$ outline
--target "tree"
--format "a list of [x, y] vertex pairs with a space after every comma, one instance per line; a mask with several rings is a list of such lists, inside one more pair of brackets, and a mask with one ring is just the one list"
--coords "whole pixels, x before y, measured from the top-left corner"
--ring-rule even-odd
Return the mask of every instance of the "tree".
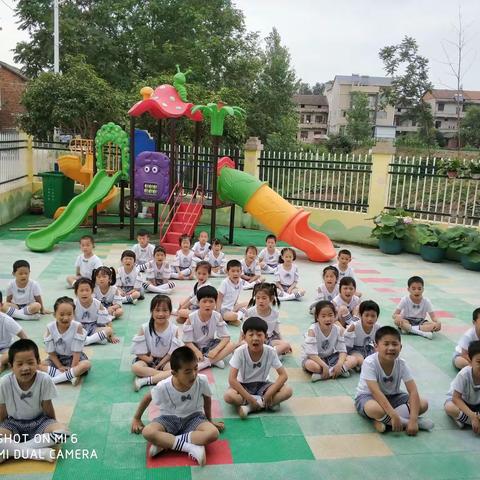
[[314, 86], [313, 84], [312, 91], [312, 93], [315, 95], [324, 95], [325, 85], [324, 83], [316, 82]]
[[290, 64], [290, 55], [287, 48], [282, 46], [279, 32], [274, 28], [266, 40], [266, 49], [262, 58], [263, 68], [259, 76], [257, 87], [252, 98], [253, 108], [247, 110], [247, 123], [250, 134], [260, 137], [265, 143], [269, 134], [277, 133], [287, 142], [295, 143], [298, 126], [298, 119], [292, 98], [297, 88], [296, 75]]
[[346, 132], [349, 137], [354, 141], [356, 145], [364, 145], [368, 143], [372, 136], [372, 126], [369, 113], [368, 104], [368, 94], [361, 92], [351, 92], [351, 108], [346, 112], [347, 121]]
[[[418, 46], [416, 40], [410, 36], [405, 36], [401, 43], [397, 45], [386, 46], [380, 50], [379, 55], [384, 64], [384, 68], [387, 74], [392, 77], [391, 88], [385, 92], [385, 99], [387, 103], [395, 107], [407, 109], [404, 117], [419, 123], [428, 119], [428, 114], [426, 114], [427, 105], [423, 100], [424, 95], [431, 90], [433, 86], [428, 77], [428, 66], [429, 60], [425, 57], [420, 55]], [[424, 131], [429, 130], [429, 125], [424, 125]]]
[[480, 106], [472, 106], [467, 109], [466, 114], [460, 125], [461, 129], [461, 136], [463, 143], [474, 146], [477, 148], [480, 148]]
[[326, 146], [329, 152], [334, 153], [350, 153], [353, 149], [354, 146], [352, 140], [347, 136], [341, 133], [338, 134], [330, 135], [326, 143]]
[[309, 95], [313, 94], [312, 90], [309, 84], [305, 82], [301, 82], [298, 84], [298, 88], [297, 93], [301, 95]]
[[93, 138], [95, 128], [110, 121], [121, 122], [125, 119], [125, 112], [120, 95], [106, 82], [98, 76], [92, 66], [86, 64], [83, 57], [66, 57], [65, 62], [65, 74], [43, 73], [28, 83], [22, 98], [22, 103], [25, 107], [27, 112], [20, 117], [20, 126], [28, 133], [40, 139], [46, 139], [50, 137], [54, 128], [58, 127], [65, 131], [80, 135], [85, 138]]

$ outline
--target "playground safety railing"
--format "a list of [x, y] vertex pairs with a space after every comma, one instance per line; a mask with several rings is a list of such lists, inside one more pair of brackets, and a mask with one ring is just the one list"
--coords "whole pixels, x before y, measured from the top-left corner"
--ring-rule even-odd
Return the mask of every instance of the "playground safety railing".
[[[181, 201], [183, 194], [183, 188], [180, 182], [177, 182], [174, 186], [160, 213], [159, 217], [161, 221], [160, 223], [159, 230], [161, 233], [161, 243], [164, 242], [167, 228], [171, 221]], [[164, 214], [167, 209], [167, 213], [164, 217]]]
[[[201, 185], [197, 185], [188, 203], [186, 210], [188, 213], [188, 220], [184, 220], [187, 232], [192, 225], [193, 227], [193, 220], [197, 213], [191, 209], [191, 205], [198, 204], [203, 205], [205, 197], [204, 196], [203, 188]], [[197, 196], [200, 191], [200, 201], [197, 201]]]

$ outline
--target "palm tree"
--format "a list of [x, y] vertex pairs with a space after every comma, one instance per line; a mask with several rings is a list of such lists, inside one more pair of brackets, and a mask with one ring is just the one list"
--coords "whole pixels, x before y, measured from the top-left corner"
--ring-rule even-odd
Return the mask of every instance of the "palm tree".
[[212, 136], [223, 136], [224, 120], [227, 115], [235, 116], [237, 115], [241, 117], [245, 116], [246, 112], [243, 108], [236, 106], [229, 106], [221, 102], [217, 103], [209, 103], [206, 105], [196, 105], [191, 109], [192, 114], [199, 110], [201, 111], [205, 117], [210, 117], [211, 121], [211, 127], [210, 131]]

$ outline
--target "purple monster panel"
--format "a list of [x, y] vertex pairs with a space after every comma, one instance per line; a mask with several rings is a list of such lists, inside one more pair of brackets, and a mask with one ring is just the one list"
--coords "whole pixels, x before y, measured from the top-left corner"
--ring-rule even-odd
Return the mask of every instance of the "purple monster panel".
[[169, 192], [169, 171], [170, 159], [164, 153], [144, 151], [137, 156], [135, 160], [135, 190], [134, 194], [136, 199], [158, 202], [164, 201], [168, 198]]

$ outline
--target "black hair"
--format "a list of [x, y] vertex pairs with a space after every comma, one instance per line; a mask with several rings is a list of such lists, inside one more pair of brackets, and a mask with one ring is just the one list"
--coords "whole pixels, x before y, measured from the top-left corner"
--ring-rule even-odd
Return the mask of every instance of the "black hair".
[[160, 245], [156, 245], [154, 249], [153, 254], [154, 256], [157, 252], [161, 252], [165, 255], [166, 255], [166, 251], [164, 247]]
[[134, 251], [130, 250], [124, 250], [121, 255], [121, 260], [126, 257], [133, 258], [135, 262], [136, 258], [136, 255]]
[[152, 299], [150, 305], [150, 314], [151, 312], [149, 323], [149, 331], [151, 336], [156, 335], [156, 333], [154, 329], [154, 325], [153, 312], [158, 305], [165, 304], [171, 313], [173, 308], [171, 300], [169, 296], [162, 294], [156, 294]]
[[337, 279], [338, 281], [339, 276], [339, 272], [337, 268], [331, 264], [323, 269], [322, 275], [322, 279], [328, 271], [329, 271], [333, 272]]
[[397, 328], [395, 328], [391, 326], [383, 326], [378, 329], [375, 335], [375, 343], [378, 344], [381, 339], [386, 336], [389, 335], [393, 336], [394, 338], [400, 342], [401, 342], [401, 337], [400, 333]]
[[409, 287], [414, 283], [420, 283], [422, 286], [423, 288], [424, 284], [424, 281], [422, 277], [418, 276], [413, 276], [409, 278], [407, 282], [408, 287]]
[[346, 276], [341, 279], [339, 285], [339, 291], [341, 291], [342, 286], [347, 286], [352, 285], [356, 290], [356, 282], [354, 278], [352, 277]]
[[79, 242], [81, 242], [83, 240], [90, 240], [93, 246], [95, 246], [95, 242], [93, 236], [89, 235], [84, 235], [80, 238]]
[[253, 245], [250, 245], [246, 247], [245, 254], [247, 254], [250, 249], [254, 250], [256, 253], [257, 255], [258, 253], [257, 247]]
[[272, 304], [275, 306], [280, 307], [280, 303], [279, 299], [276, 285], [274, 283], [263, 282], [255, 284], [253, 289], [252, 296], [249, 302], [248, 307], [255, 306], [256, 302], [256, 297], [257, 293], [261, 292], [261, 291], [267, 294], [271, 300]]
[[190, 363], [197, 362], [197, 359], [193, 350], [186, 346], [182, 346], [174, 350], [171, 355], [170, 360], [170, 366], [173, 371], [177, 371], [181, 369], [185, 364]]
[[38, 347], [34, 341], [30, 339], [19, 339], [12, 344], [9, 348], [8, 355], [8, 360], [10, 365], [12, 366], [15, 359], [15, 354], [22, 352], [33, 351], [36, 359], [39, 364], [40, 362], [40, 357]]
[[0, 292], [0, 304], [3, 303], [3, 295], [1, 291]]
[[78, 289], [80, 285], [84, 284], [88, 284], [93, 292], [94, 286], [94, 284], [91, 279], [90, 279], [86, 277], [82, 277], [78, 279], [77, 279], [74, 284], [74, 293], [77, 294]]
[[277, 242], [277, 238], [274, 234], [270, 234], [266, 236], [265, 241], [265, 242], [269, 240], [269, 239], [273, 239], [276, 243]]
[[197, 271], [201, 268], [206, 268], [208, 272], [209, 276], [211, 273], [211, 264], [207, 261], [201, 260], [203, 261], [198, 262], [195, 267], [195, 271]]
[[92, 273], [92, 281], [95, 285], [97, 275], [102, 274], [102, 273], [106, 275], [110, 278], [109, 285], [115, 285], [116, 283], [116, 273], [114, 268], [112, 267], [101, 266], [98, 268], [93, 270]]
[[360, 303], [359, 308], [359, 313], [361, 316], [364, 312], [369, 311], [373, 311], [377, 314], [377, 318], [380, 314], [380, 308], [378, 304], [375, 301], [371, 300], [365, 300]]
[[474, 356], [480, 354], [480, 341], [471, 341], [468, 348], [468, 355], [470, 359], [471, 360], [472, 360]]
[[54, 304], [54, 312], [56, 312], [58, 308], [61, 304], [68, 304], [72, 306], [74, 311], [75, 309], [75, 305], [73, 299], [67, 296], [62, 296], [57, 299]]
[[338, 253], [338, 257], [343, 254], [348, 255], [351, 259], [352, 255], [351, 252], [347, 249], [340, 249]]
[[330, 301], [324, 300], [321, 301], [317, 302], [315, 306], [314, 319], [315, 317], [315, 323], [317, 318], [319, 314], [322, 309], [327, 307], [331, 309], [336, 316], [336, 308], [334, 304]]
[[13, 273], [15, 273], [19, 268], [26, 267], [29, 271], [30, 269], [30, 263], [25, 260], [18, 260], [13, 263]]
[[280, 264], [284, 263], [283, 257], [284, 253], [285, 253], [289, 251], [292, 253], [293, 257], [293, 261], [297, 260], [296, 259], [296, 254], [295, 250], [289, 247], [285, 247], [281, 249], [280, 255], [278, 263]]
[[150, 237], [150, 232], [148, 230], [144, 229], [139, 229], [137, 233], [137, 237], [140, 236], [146, 236]]
[[[475, 309], [472, 314], [472, 320], [475, 324], [476, 320], [480, 317], [480, 307], [479, 307]], [[2, 300], [1, 299], [1, 292], [0, 295], [0, 304]]]
[[232, 268], [236, 267], [241, 268], [241, 263], [239, 260], [235, 259], [232, 259], [228, 261], [226, 267], [227, 272]]
[[210, 247], [210, 251], [212, 249], [213, 245], [219, 245], [223, 247], [223, 245], [219, 239], [216, 238], [212, 240], [209, 249]]
[[245, 335], [249, 330], [250, 330], [263, 332], [266, 336], [268, 330], [268, 326], [266, 322], [266, 321], [259, 317], [248, 317], [244, 322], [242, 326], [242, 330]]
[[191, 245], [191, 237], [187, 234], [182, 234], [179, 238], [178, 242], [180, 246], [181, 246], [181, 245], [183, 241], [184, 240], [188, 239]]
[[214, 299], [216, 301], [218, 297], [218, 293], [216, 288], [210, 285], [206, 285], [198, 289], [196, 293], [197, 300], [200, 302], [201, 299], [206, 298]]

